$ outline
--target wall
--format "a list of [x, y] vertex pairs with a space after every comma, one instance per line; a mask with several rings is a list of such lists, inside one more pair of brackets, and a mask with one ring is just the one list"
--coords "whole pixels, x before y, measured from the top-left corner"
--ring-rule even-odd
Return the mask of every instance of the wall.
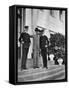
[[[50, 31], [49, 30], [56, 32], [58, 32], [64, 35], [65, 35], [65, 11], [63, 11], [61, 17], [61, 21], [60, 19], [59, 10], [53, 10], [53, 14], [52, 12], [53, 15], [50, 14], [50, 10], [42, 9], [26, 9], [26, 16], [25, 21], [26, 19], [25, 24], [26, 25], [30, 26], [29, 27], [29, 32], [27, 32], [31, 35], [35, 34], [35, 28], [38, 26], [42, 26], [40, 27], [46, 28], [45, 33], [45, 34], [49, 39], [50, 37]], [[29, 49], [28, 58], [31, 58], [31, 56], [33, 48], [33, 40], [31, 37], [31, 44]]]
[[29, 33], [31, 34], [35, 33], [34, 32], [35, 27], [40, 26], [46, 28], [48, 30], [53, 30], [51, 31], [62, 33], [64, 36], [65, 32], [65, 11], [63, 11], [61, 17], [61, 21], [60, 19], [59, 10], [53, 10], [53, 14], [55, 15], [51, 16], [50, 14], [50, 10], [40, 9], [33, 9], [33, 11], [31, 14], [31, 9], [27, 9], [26, 12], [26, 25], [29, 25]]

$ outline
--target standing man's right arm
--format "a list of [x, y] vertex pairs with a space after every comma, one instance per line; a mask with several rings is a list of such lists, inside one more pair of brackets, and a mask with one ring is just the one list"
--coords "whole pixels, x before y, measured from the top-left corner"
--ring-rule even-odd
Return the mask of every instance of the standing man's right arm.
[[19, 40], [20, 43], [23, 43], [23, 33], [21, 33]]

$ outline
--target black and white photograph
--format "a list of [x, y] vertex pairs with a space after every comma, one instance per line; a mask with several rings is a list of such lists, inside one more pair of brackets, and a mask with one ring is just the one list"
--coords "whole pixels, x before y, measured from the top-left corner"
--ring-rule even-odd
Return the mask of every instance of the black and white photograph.
[[[16, 57], [17, 55], [15, 66], [16, 68], [14, 72], [16, 71], [17, 81], [17, 83], [25, 83], [32, 82], [30, 83], [45, 82], [52, 82], [67, 81], [67, 10], [66, 8], [62, 8], [44, 7], [22, 6], [17, 6], [15, 12], [14, 11], [16, 17], [15, 19], [16, 23], [14, 27], [16, 28], [16, 35], [14, 33], [14, 38], [16, 37], [16, 48], [15, 46], [17, 53]], [[15, 42], [15, 39], [14, 40]]]
[[65, 55], [65, 10], [60, 10], [48, 9], [44, 9], [26, 8], [18, 8], [17, 11], [17, 21], [18, 39], [18, 71], [18, 82], [24, 82], [37, 81], [59, 80], [65, 79], [65, 60], [66, 62]]

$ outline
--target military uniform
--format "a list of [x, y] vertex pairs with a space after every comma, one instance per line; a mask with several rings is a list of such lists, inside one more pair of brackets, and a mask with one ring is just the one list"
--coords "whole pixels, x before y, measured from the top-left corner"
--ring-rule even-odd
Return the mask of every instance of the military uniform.
[[22, 43], [22, 58], [21, 65], [21, 69], [26, 69], [26, 66], [27, 56], [30, 44], [31, 40], [30, 42], [30, 35], [28, 33], [24, 32], [25, 33], [21, 33], [21, 35], [19, 39], [20, 43]]
[[43, 65], [46, 69], [47, 67], [47, 46], [49, 42], [48, 43], [48, 38], [44, 35], [43, 37], [41, 34], [40, 39], [40, 45], [41, 53], [43, 60]]

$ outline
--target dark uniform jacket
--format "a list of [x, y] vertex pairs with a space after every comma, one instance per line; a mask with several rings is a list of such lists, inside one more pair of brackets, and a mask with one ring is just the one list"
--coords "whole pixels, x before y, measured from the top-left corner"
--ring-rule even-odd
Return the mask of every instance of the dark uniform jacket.
[[25, 48], [29, 48], [30, 42], [31, 42], [30, 39], [30, 35], [27, 33], [21, 33], [21, 35], [19, 39], [20, 43], [23, 42], [24, 49]]
[[42, 49], [47, 47], [44, 46], [48, 45], [49, 41], [48, 43], [48, 38], [44, 35], [45, 36], [40, 36], [40, 48]]

